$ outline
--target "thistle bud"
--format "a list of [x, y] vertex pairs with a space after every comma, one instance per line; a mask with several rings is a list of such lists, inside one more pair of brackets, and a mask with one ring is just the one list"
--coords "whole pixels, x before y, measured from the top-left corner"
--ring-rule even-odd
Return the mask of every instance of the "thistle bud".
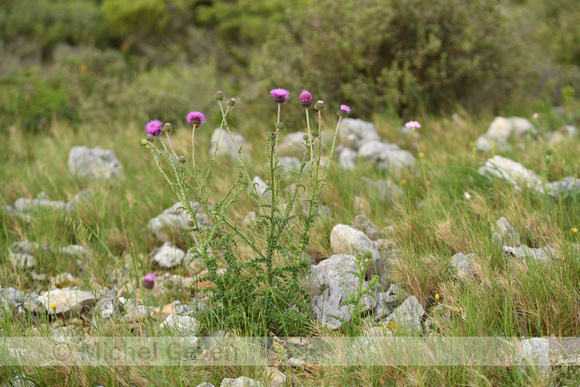
[[155, 138], [156, 137], [151, 136], [147, 136], [146, 140], [151, 143], [152, 143]]
[[152, 273], [148, 273], [144, 278], [142, 282], [143, 287], [147, 289], [153, 289], [153, 288], [155, 284], [155, 275]]
[[283, 130], [281, 131], [285, 130], [285, 125], [281, 122], [277, 122], [275, 126], [277, 130]]
[[311, 133], [313, 137], [318, 137], [319, 135], [319, 134], [318, 130], [313, 130]]
[[315, 103], [314, 107], [317, 111], [321, 111], [325, 109], [325, 105], [324, 101], [320, 100]]
[[149, 142], [145, 139], [141, 139], [140, 141], [140, 145], [142, 146], [146, 146], [148, 143]]
[[170, 290], [174, 288], [175, 287], [175, 283], [172, 281], [168, 279], [162, 282], [163, 287], [164, 287]]
[[234, 107], [236, 103], [236, 100], [234, 98], [230, 98], [227, 102], [227, 105], [230, 107]]
[[190, 219], [188, 222], [188, 226], [190, 227], [194, 227], [195, 225], [194, 221]]
[[337, 113], [339, 117], [343, 118], [347, 117], [351, 110], [349, 106], [345, 105], [341, 105], [340, 109]]
[[184, 164], [186, 162], [186, 158], [184, 156], [180, 156], [178, 157], [178, 161], [180, 164]]
[[222, 101], [224, 98], [224, 96], [222, 92], [221, 91], [217, 91], [215, 95], [214, 94], [214, 99], [217, 101]]
[[304, 135], [303, 138], [303, 140], [308, 141], [309, 138], [308, 135]]
[[163, 131], [167, 133], [171, 133], [173, 129], [171, 124], [169, 123], [165, 123], [163, 127]]
[[268, 139], [273, 140], [277, 139], [276, 138], [276, 134], [274, 131], [272, 134], [271, 132], [268, 136]]

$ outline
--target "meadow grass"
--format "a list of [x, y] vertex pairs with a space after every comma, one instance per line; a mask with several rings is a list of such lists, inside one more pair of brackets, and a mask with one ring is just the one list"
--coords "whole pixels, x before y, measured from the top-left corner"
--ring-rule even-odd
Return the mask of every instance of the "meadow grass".
[[[504, 337], [572, 337], [580, 334], [580, 251], [572, 245], [580, 243], [580, 234], [571, 230], [580, 227], [579, 195], [549, 199], [528, 190], [518, 192], [501, 181], [481, 176], [476, 170], [492, 155], [473, 152], [473, 141], [486, 130], [493, 116], [473, 118], [463, 114], [462, 125], [448, 118], [422, 117], [419, 144], [425, 157], [418, 159], [415, 170], [385, 171], [358, 159], [354, 172], [332, 167], [321, 201], [330, 211], [321, 217], [312, 231], [307, 253], [317, 262], [332, 255], [328, 234], [337, 223], [352, 224], [360, 210], [354, 207], [354, 197], [364, 198], [369, 204], [363, 211], [400, 253], [391, 263], [385, 283], [394, 283], [418, 299], [435, 321], [438, 335], [453, 337], [499, 336]], [[137, 289], [144, 274], [152, 269], [148, 253], [158, 244], [144, 232], [149, 220], [177, 201], [172, 192], [166, 189], [150, 153], [141, 150], [142, 122], [104, 128], [85, 125], [75, 131], [55, 121], [48, 135], [36, 136], [11, 129], [2, 139], [0, 203], [7, 206], [22, 197], [32, 198], [44, 191], [50, 199], [68, 201], [85, 188], [93, 190], [90, 198], [69, 215], [40, 210], [30, 223], [0, 212], [0, 241], [3, 247], [0, 280], [2, 287], [15, 287], [22, 292], [42, 292], [50, 285], [36, 283], [27, 272], [13, 267], [7, 254], [13, 242], [24, 240], [59, 247], [77, 243], [89, 249], [89, 259], [80, 261], [52, 250], [40, 254], [36, 270], [50, 277], [69, 271], [80, 280], [79, 289], [94, 291], [131, 284]], [[548, 376], [534, 370], [524, 373], [517, 367], [371, 367], [355, 366], [314, 369], [286, 369], [299, 385], [523, 385], [574, 384], [579, 372], [573, 367], [558, 367]], [[0, 373], [3, 378], [24, 373], [40, 385], [195, 385], [206, 380], [218, 385], [223, 378], [243, 375], [263, 381], [263, 367], [78, 367], [62, 368], [2, 367]], [[541, 137], [522, 148], [515, 145], [508, 151], [497, 152], [539, 173], [544, 167], [549, 181], [571, 175], [580, 176], [579, 144], [577, 139], [551, 146]], [[71, 177], [67, 172], [68, 153], [73, 145], [100, 146], [114, 150], [124, 169], [125, 180], [95, 181]], [[522, 236], [523, 242], [530, 247], [551, 246], [566, 254], [547, 265], [530, 260], [525, 262], [503, 258], [501, 245], [491, 243], [491, 227], [503, 215]], [[108, 336], [157, 335], [161, 317], [152, 317], [136, 328], [115, 320], [108, 323], [85, 316], [78, 321], [59, 322], [85, 335]], [[266, 160], [263, 155], [264, 139], [271, 125], [251, 119], [238, 121], [239, 125], [231, 129], [245, 136], [249, 175], [266, 176]], [[0, 323], [4, 336], [50, 334], [51, 318], [23, 319], [5, 315]], [[417, 153], [415, 140], [400, 133], [401, 120], [379, 115], [373, 118], [381, 138]], [[237, 174], [236, 162], [226, 158], [217, 158], [210, 182], [218, 198], [224, 194]], [[402, 188], [404, 195], [393, 203], [380, 200], [359, 181], [361, 176], [377, 179], [390, 179]], [[449, 260], [457, 252], [473, 253], [474, 279], [465, 283], [458, 280]], [[199, 166], [209, 163], [209, 138], [218, 121], [208, 123], [196, 133], [196, 155]], [[177, 154], [190, 155], [190, 130], [177, 126], [171, 140]], [[250, 199], [245, 196], [230, 208], [231, 215], [241, 221], [249, 211], [259, 211]], [[176, 289], [167, 299], [156, 302], [190, 301], [196, 289]], [[538, 126], [542, 130], [554, 130], [563, 123], [546, 112]], [[347, 330], [330, 332], [314, 323], [318, 335], [349, 335]], [[193, 242], [189, 236], [175, 235], [177, 245], [186, 248]], [[544, 154], [548, 147], [553, 151], [550, 165], [544, 166]], [[436, 305], [442, 305], [440, 312], [431, 312]], [[250, 251], [240, 249], [240, 259]], [[171, 272], [185, 274], [183, 267]], [[306, 130], [297, 126], [287, 130]]]

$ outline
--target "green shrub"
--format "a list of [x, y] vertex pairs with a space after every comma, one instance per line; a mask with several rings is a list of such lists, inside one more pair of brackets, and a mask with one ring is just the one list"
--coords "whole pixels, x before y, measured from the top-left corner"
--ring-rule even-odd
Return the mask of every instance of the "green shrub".
[[453, 106], [457, 101], [467, 106], [495, 106], [507, 97], [522, 73], [518, 65], [518, 53], [514, 51], [507, 32], [505, 19], [500, 12], [499, 1], [476, 0], [472, 1], [446, 0], [434, 2], [426, 0], [369, 0], [358, 2], [351, 0], [340, 2], [322, 0], [312, 3], [305, 9], [292, 9], [288, 24], [270, 25], [263, 52], [255, 57], [253, 70], [258, 79], [266, 79], [264, 90], [277, 84], [298, 90], [308, 84], [315, 91], [354, 106], [357, 113], [389, 109], [399, 114], [425, 109], [436, 111]]
[[75, 122], [78, 118], [78, 112], [70, 102], [68, 92], [63, 86], [62, 78], [57, 75], [44, 75], [40, 69], [33, 69], [29, 70], [16, 70], [0, 77], [0, 118], [4, 124], [0, 131], [6, 131], [10, 125], [17, 125], [27, 130], [42, 131], [47, 129], [53, 118], [68, 120]]

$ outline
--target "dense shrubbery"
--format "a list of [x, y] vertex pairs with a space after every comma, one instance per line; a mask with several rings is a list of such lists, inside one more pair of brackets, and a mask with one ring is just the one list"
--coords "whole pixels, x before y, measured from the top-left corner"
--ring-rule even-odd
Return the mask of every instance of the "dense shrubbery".
[[497, 1], [478, 0], [469, 2], [449, 0], [435, 2], [423, 0], [396, 0], [388, 2], [380, 0], [334, 2], [329, 0], [323, 0], [310, 4], [306, 10], [298, 10], [288, 19], [292, 21], [270, 33], [263, 54], [256, 60], [256, 74], [274, 85], [289, 79], [297, 88], [300, 83], [315, 84], [319, 90], [357, 106], [357, 111], [389, 108], [399, 113], [426, 108], [437, 111], [458, 102], [468, 105], [477, 103], [489, 106], [498, 101], [515, 87], [518, 79], [515, 75], [522, 70], [505, 28], [505, 19], [500, 12]]
[[[514, 101], [520, 106], [534, 99], [548, 98], [551, 103], [561, 103], [561, 90], [568, 85], [580, 91], [580, 27], [576, 21], [580, 15], [575, 0], [516, 0], [506, 3], [499, 0], [443, 0], [436, 2], [425, 0], [303, 1], [288, 3], [278, 0], [140, 0], [129, 2], [114, 0], [65, 0], [57, 1], [0, 1], [0, 76], [4, 86], [0, 118], [11, 124], [40, 129], [53, 117], [67, 120], [99, 122], [116, 119], [140, 119], [157, 114], [172, 118], [171, 111], [184, 110], [183, 102], [200, 92], [212, 93], [215, 87], [226, 88], [247, 101], [272, 87], [284, 86], [298, 91], [308, 84], [312, 92], [352, 104], [358, 115], [369, 117], [371, 112], [389, 112], [404, 116], [419, 111], [444, 112], [459, 104], [476, 111], [501, 108]], [[140, 111], [121, 111], [124, 101], [140, 101]], [[171, 92], [159, 93], [160, 87]], [[36, 103], [47, 100], [43, 107]]]

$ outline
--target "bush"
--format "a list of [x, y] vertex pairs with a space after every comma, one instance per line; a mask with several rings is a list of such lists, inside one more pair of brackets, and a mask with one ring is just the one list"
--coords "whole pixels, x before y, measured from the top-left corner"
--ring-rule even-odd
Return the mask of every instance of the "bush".
[[4, 123], [0, 132], [6, 131], [11, 124], [19, 125], [24, 129], [40, 132], [47, 129], [53, 118], [63, 119], [76, 122], [78, 118], [77, 109], [70, 103], [68, 91], [63, 86], [62, 78], [57, 75], [44, 75], [39, 68], [29, 70], [16, 70], [0, 77], [0, 119]]
[[472, 1], [446, 0], [435, 2], [427, 0], [369, 0], [358, 2], [351, 0], [340, 2], [321, 0], [310, 4], [307, 9], [293, 9], [287, 24], [272, 26], [262, 53], [255, 58], [253, 69], [258, 79], [268, 79], [263, 89], [282, 84], [289, 88], [299, 89], [306, 84], [315, 85], [314, 91], [355, 106], [355, 110], [367, 113], [387, 108], [399, 114], [415, 112], [425, 108], [433, 112], [448, 108], [459, 102], [467, 106], [492, 107], [504, 100], [516, 86], [516, 74], [522, 75], [517, 53], [510, 42], [505, 20], [499, 9], [499, 1], [476, 0]]

